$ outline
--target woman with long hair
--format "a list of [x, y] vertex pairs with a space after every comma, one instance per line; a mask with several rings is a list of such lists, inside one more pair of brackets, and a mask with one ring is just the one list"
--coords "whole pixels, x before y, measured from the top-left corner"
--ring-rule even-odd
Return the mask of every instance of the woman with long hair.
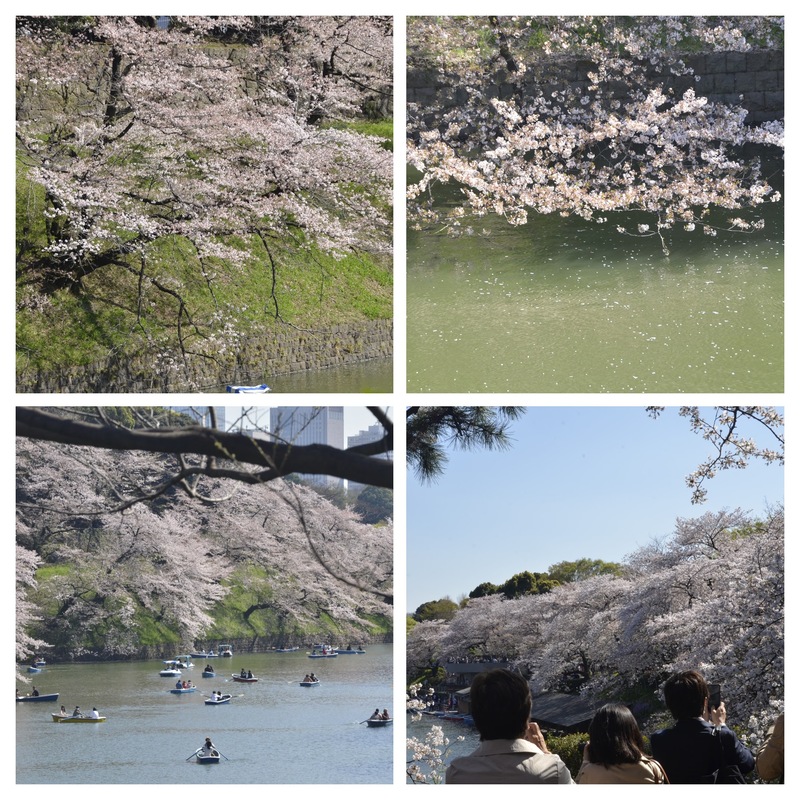
[[668, 783], [666, 773], [659, 763], [645, 754], [643, 737], [634, 716], [626, 706], [621, 704], [607, 704], [596, 713], [589, 727], [589, 742], [585, 745], [582, 764], [576, 780], [577, 784], [659, 784]]

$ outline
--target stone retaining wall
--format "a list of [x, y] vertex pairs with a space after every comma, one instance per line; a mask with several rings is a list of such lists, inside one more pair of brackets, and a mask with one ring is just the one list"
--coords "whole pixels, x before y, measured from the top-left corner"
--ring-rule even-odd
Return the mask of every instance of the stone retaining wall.
[[[747, 52], [718, 52], [684, 57], [685, 63], [694, 69], [694, 76], [663, 76], [653, 71], [651, 75], [654, 81], [663, 81], [666, 87], [671, 87], [679, 96], [691, 86], [699, 96], [734, 105], [741, 104], [748, 112], [747, 123], [757, 123], [784, 118], [784, 55], [783, 51], [759, 50]], [[410, 71], [407, 77], [407, 102], [446, 108], [463, 104], [468, 96], [463, 88], [445, 88], [432, 72]], [[546, 93], [569, 86], [585, 90], [589, 85], [586, 73], [596, 68], [592, 62], [573, 58], [549, 59], [548, 68], [558, 70], [559, 84], [547, 83], [541, 87], [536, 83], [535, 68], [530, 71], [530, 87], [542, 88]], [[508, 73], [499, 73], [495, 76], [487, 76], [486, 95], [506, 99], [513, 95], [515, 89], [503, 78]], [[611, 92], [619, 99], [624, 99], [624, 85], [620, 84], [616, 92]], [[694, 80], [696, 75], [701, 76], [699, 81]]]
[[71, 367], [55, 372], [21, 371], [17, 378], [17, 391], [21, 393], [37, 392], [42, 393], [165, 393], [188, 392], [222, 387], [229, 383], [258, 383], [270, 376], [349, 365], [377, 358], [391, 357], [393, 350], [393, 325], [391, 319], [336, 325], [325, 330], [309, 332], [286, 327], [265, 337], [246, 340], [233, 355], [210, 358], [194, 357], [171, 368], [154, 364], [148, 356], [113, 357], [85, 366]]

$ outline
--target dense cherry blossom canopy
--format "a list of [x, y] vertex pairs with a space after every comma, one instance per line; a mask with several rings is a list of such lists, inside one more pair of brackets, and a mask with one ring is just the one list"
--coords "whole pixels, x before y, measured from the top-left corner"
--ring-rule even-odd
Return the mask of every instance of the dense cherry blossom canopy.
[[[218, 302], [216, 288], [246, 272], [267, 275], [264, 309], [281, 318], [279, 264], [288, 247], [341, 256], [354, 253], [389, 254], [391, 245], [391, 155], [380, 138], [356, 132], [349, 123], [373, 113], [387, 113], [391, 96], [392, 24], [384, 17], [173, 17], [166, 28], [155, 26], [153, 18], [119, 16], [44, 19], [19, 17], [17, 28], [17, 161], [27, 194], [17, 235], [22, 308], [46, 311], [60, 288], [117, 310], [131, 329], [147, 332], [149, 315], [161, 315], [176, 332], [178, 351], [201, 350], [206, 357], [235, 340], [245, 309]], [[210, 298], [202, 304], [191, 301], [190, 285]], [[175, 264], [186, 264], [183, 276]]]
[[[735, 214], [712, 223], [711, 209], [716, 206], [731, 212], [780, 198], [763, 173], [760, 158], [746, 155], [745, 145], [761, 144], [780, 154], [783, 146], [783, 123], [746, 124], [746, 109], [700, 95], [692, 86], [675, 93], [669, 80], [693, 75], [684, 56], [700, 50], [748, 50], [759, 47], [781, 48], [783, 19], [772, 17], [573, 17], [423, 17], [409, 19], [410, 66], [430, 73], [439, 90], [432, 102], [411, 103], [408, 119], [408, 161], [422, 176], [408, 188], [409, 209], [420, 225], [448, 214], [447, 224], [455, 231], [470, 231], [470, 216], [496, 213], [515, 225], [526, 223], [530, 210], [540, 214], [559, 213], [604, 223], [614, 211], [642, 212], [635, 218], [648, 220], [623, 233], [659, 237], [666, 253], [665, 231], [675, 226], [715, 234], [718, 227], [740, 230], [764, 224]], [[461, 190], [463, 203], [443, 212], [434, 204], [436, 183], [454, 182]], [[587, 81], [585, 86], [564, 76], [563, 68], [576, 63]]]

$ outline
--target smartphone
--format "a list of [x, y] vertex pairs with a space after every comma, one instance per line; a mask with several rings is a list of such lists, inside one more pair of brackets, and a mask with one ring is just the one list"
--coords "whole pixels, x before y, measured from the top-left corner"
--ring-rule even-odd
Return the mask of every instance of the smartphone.
[[720, 705], [722, 701], [721, 694], [721, 684], [708, 684], [709, 694], [709, 699], [708, 703], [710, 711], [711, 710], [717, 709]]

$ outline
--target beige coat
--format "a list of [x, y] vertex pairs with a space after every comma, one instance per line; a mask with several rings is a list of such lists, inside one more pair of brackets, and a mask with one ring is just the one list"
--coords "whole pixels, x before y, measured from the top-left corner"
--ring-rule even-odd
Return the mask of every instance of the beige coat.
[[666, 775], [660, 764], [656, 760], [644, 757], [638, 762], [607, 766], [584, 761], [576, 779], [576, 784], [660, 784], [667, 783]]

